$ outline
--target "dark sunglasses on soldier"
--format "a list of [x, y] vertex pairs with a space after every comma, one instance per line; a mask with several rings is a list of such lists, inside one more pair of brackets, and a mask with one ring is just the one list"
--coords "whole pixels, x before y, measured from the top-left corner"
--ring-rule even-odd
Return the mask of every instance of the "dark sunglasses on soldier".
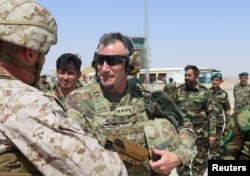
[[95, 61], [98, 63], [96, 64], [103, 65], [106, 60], [106, 63], [110, 66], [112, 66], [120, 64], [123, 62], [128, 60], [128, 56], [116, 55], [105, 55], [97, 54], [96, 52], [95, 57]]

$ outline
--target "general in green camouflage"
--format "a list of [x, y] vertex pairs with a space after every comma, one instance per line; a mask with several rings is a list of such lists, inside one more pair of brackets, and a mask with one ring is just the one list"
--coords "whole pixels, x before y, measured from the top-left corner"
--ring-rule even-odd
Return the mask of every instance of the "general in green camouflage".
[[245, 84], [243, 85], [239, 83], [237, 83], [234, 87], [234, 97], [235, 101], [234, 106], [234, 111], [236, 111], [249, 105], [250, 105], [250, 86], [249, 84]]
[[[110, 134], [120, 134], [128, 139], [145, 148], [150, 147], [149, 145], [153, 145], [154, 141], [158, 137], [154, 127], [153, 128], [145, 109], [145, 103], [140, 86], [134, 83], [128, 82], [126, 90], [120, 97], [109, 94], [105, 89], [102, 89], [98, 83], [92, 83], [82, 88], [75, 90], [68, 95], [65, 101], [69, 116], [73, 118], [84, 130], [88, 135], [97, 138], [104, 146], [106, 142], [106, 136]], [[165, 139], [169, 139], [173, 143], [172, 139], [179, 141], [179, 148], [173, 145], [175, 154], [180, 158], [183, 164], [189, 163], [196, 154], [195, 139], [195, 135], [190, 122], [186, 121], [177, 130], [178, 136], [173, 135], [175, 128], [168, 120], [167, 123], [161, 123], [160, 119], [160, 125], [165, 124], [164, 130], [163, 135]], [[148, 161], [145, 161], [143, 165], [136, 166], [126, 163], [125, 164], [128, 171], [129, 175], [148, 175], [149, 173]], [[146, 130], [148, 140], [145, 139], [145, 130]], [[148, 129], [144, 125], [148, 123]]]
[[243, 108], [232, 114], [232, 118], [230, 118], [230, 120], [227, 124], [224, 131], [220, 141], [219, 154], [219, 155], [218, 159], [227, 160], [250, 160], [250, 110], [250, 106], [246, 106], [248, 107]]
[[[197, 144], [198, 153], [192, 162], [192, 171], [194, 175], [200, 175], [204, 173], [205, 169], [205, 158], [208, 146], [208, 136], [216, 136], [216, 123], [215, 106], [215, 102], [208, 100], [208, 91], [206, 87], [196, 82], [193, 88], [187, 88], [185, 84], [182, 85], [177, 88], [176, 97], [176, 101], [175, 99], [177, 105], [180, 109], [186, 116], [192, 122], [194, 130], [197, 135], [196, 145]], [[190, 175], [189, 170], [189, 166], [185, 166], [183, 173], [179, 175]]]

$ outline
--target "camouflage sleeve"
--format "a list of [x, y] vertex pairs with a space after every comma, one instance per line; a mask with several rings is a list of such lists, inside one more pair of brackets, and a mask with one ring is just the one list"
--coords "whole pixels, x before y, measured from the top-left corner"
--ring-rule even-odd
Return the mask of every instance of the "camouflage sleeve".
[[226, 93], [225, 101], [226, 99], [225, 104], [223, 108], [225, 113], [226, 119], [228, 121], [230, 117], [231, 113], [230, 101], [229, 100], [228, 93]]
[[35, 91], [33, 92], [21, 91], [9, 100], [7, 105], [1, 108], [0, 120], [1, 118], [0, 128], [4, 133], [27, 158], [45, 175], [60, 175], [64, 176], [69, 175], [101, 175], [105, 176], [110, 175], [127, 175], [124, 165], [117, 154], [113, 152], [105, 150], [95, 139], [85, 136], [83, 131], [68, 118], [65, 112], [52, 100], [44, 96], [41, 92]]
[[216, 108], [220, 106], [216, 104], [216, 102], [211, 99], [207, 99], [206, 110], [206, 117], [208, 121], [208, 129], [210, 138], [212, 136], [214, 136], [215, 138], [216, 134], [216, 117], [219, 113], [219, 109], [218, 108]]
[[95, 112], [94, 105], [91, 95], [90, 94], [90, 93], [85, 90], [80, 88], [75, 90], [68, 95], [64, 103], [65, 107], [67, 110], [68, 116], [74, 120], [83, 130], [84, 128], [85, 133], [88, 133], [88, 136], [91, 136], [92, 131], [93, 115], [94, 110]]
[[189, 162], [196, 156], [197, 152], [195, 141], [196, 139], [196, 134], [193, 129], [192, 124], [189, 119], [184, 117], [184, 115], [173, 101], [167, 96], [158, 91], [154, 91], [156, 92], [152, 92], [152, 95], [158, 104], [162, 112], [165, 116], [177, 129], [179, 136], [180, 140], [180, 144], [179, 146], [174, 152], [180, 159], [182, 161], [182, 165], [183, 164], [191, 163]]
[[197, 152], [197, 150], [195, 142], [197, 136], [193, 129], [192, 124], [187, 118], [184, 118], [183, 124], [181, 124], [181, 125], [177, 130], [179, 134], [180, 142], [180, 146], [174, 152], [180, 159], [181, 160], [183, 165], [190, 163], [192, 159], [196, 156]]
[[237, 159], [244, 142], [242, 137], [238, 126], [235, 120], [235, 118], [230, 118], [229, 122], [228, 122], [220, 140], [220, 145], [218, 149], [219, 156], [218, 159], [227, 160], [233, 160]]

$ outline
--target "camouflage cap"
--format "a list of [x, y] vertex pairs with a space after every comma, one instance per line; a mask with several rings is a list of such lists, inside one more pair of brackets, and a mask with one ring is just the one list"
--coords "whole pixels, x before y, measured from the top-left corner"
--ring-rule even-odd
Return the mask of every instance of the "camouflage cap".
[[239, 74], [239, 77], [244, 76], [248, 77], [248, 73], [247, 72], [243, 72]]
[[215, 73], [211, 76], [211, 80], [215, 78], [218, 78], [222, 80], [223, 78], [222, 79], [222, 74], [220, 73]]
[[0, 3], [0, 40], [5, 41], [21, 46], [28, 48], [33, 49], [40, 52], [45, 53], [48, 51], [51, 45], [56, 44], [57, 40], [57, 26], [56, 22], [54, 18], [50, 12], [35, 1], [33, 0], [1, 0]]

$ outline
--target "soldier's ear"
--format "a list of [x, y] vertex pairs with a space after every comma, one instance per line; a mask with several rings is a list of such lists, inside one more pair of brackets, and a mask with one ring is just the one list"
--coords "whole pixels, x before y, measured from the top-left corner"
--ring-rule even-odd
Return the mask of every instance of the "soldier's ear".
[[33, 63], [34, 61], [35, 56], [37, 59], [38, 54], [39, 53], [31, 49], [26, 48], [22, 48], [22, 56], [24, 60], [28, 63]]

